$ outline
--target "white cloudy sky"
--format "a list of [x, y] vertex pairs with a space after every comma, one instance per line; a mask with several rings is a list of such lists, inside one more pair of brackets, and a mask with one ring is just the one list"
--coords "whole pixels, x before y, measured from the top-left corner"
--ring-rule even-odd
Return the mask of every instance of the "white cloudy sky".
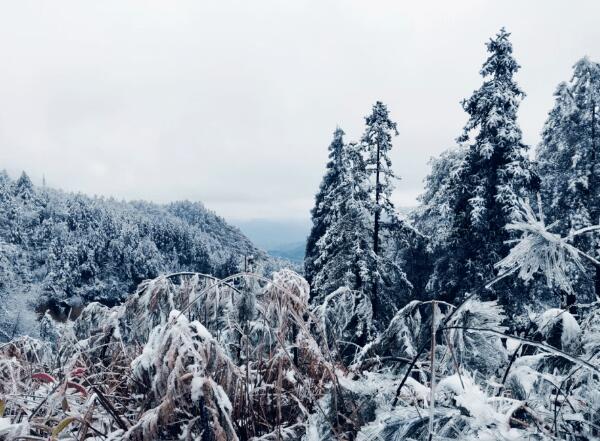
[[398, 205], [412, 205], [421, 189], [429, 158], [452, 144], [466, 119], [458, 103], [480, 85], [479, 69], [486, 56], [484, 42], [504, 24], [512, 33], [516, 56], [523, 67], [517, 78], [528, 95], [519, 112], [526, 142], [536, 144], [557, 83], [569, 78], [572, 64], [584, 54], [600, 61], [600, 1], [495, 1], [303, 0], [182, 1], [166, 0], [40, 1], [0, 1], [0, 166], [14, 175], [25, 169], [38, 183], [44, 174], [49, 185], [88, 193], [166, 201], [183, 198], [204, 201], [208, 207], [231, 219], [306, 217], [323, 171], [331, 133], [338, 123], [352, 139], [361, 136], [363, 117], [378, 98], [386, 102], [402, 133], [395, 140], [394, 167], [403, 178], [395, 195]]

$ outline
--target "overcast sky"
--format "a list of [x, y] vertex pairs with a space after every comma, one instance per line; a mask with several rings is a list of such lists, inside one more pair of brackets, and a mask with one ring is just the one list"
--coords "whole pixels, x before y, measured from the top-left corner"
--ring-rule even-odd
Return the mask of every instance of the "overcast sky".
[[585, 55], [600, 61], [600, 1], [403, 1], [351, 0], [133, 1], [0, 1], [0, 166], [14, 176], [25, 169], [38, 184], [44, 174], [48, 185], [73, 191], [163, 202], [178, 199], [200, 200], [228, 219], [307, 217], [326, 162], [327, 149], [334, 127], [339, 124], [351, 140], [360, 137], [364, 117], [377, 99], [386, 102], [401, 132], [394, 142], [393, 164], [401, 178], [395, 198], [398, 205], [413, 205], [428, 171], [428, 159], [453, 144], [467, 118], [458, 103], [482, 83], [478, 72], [486, 56], [484, 43], [504, 25], [511, 33], [516, 57], [522, 66], [517, 79], [528, 95], [521, 106], [520, 119], [526, 142], [535, 146], [558, 83], [569, 78], [573, 62]]

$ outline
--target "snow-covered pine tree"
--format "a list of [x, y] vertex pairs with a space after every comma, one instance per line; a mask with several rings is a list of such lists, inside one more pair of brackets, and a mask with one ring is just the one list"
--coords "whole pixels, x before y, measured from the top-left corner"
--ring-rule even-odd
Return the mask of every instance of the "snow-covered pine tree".
[[430, 282], [436, 280], [436, 273], [432, 277], [433, 265], [439, 257], [444, 255], [454, 224], [454, 205], [455, 197], [454, 190], [457, 186], [457, 182], [462, 172], [468, 148], [462, 146], [446, 149], [439, 157], [430, 159], [431, 170], [425, 181], [425, 191], [419, 198], [420, 205], [410, 213], [410, 219], [421, 236], [420, 242], [407, 248], [408, 254], [405, 266], [409, 278], [415, 289], [412, 298], [426, 299], [436, 295], [428, 286]]
[[[510, 237], [505, 227], [517, 212], [519, 199], [528, 196], [535, 183], [526, 154], [527, 148], [522, 142], [520, 129], [517, 122], [517, 111], [524, 94], [513, 78], [519, 67], [512, 54], [512, 45], [507, 32], [504, 28], [486, 44], [490, 55], [483, 65], [481, 74], [484, 78], [484, 84], [462, 103], [469, 119], [458, 141], [468, 149], [458, 175], [446, 189], [452, 209], [452, 223], [446, 243], [436, 260], [430, 286], [436, 296], [454, 299], [479, 286], [494, 276], [494, 264], [507, 254], [509, 245], [504, 242]], [[511, 302], [511, 289], [503, 289], [504, 302]]]
[[343, 287], [358, 291], [367, 296], [374, 309], [374, 319], [384, 327], [387, 319], [391, 318], [411, 286], [403, 269], [404, 257], [402, 250], [407, 248], [408, 238], [414, 239], [416, 232], [397, 216], [391, 200], [393, 174], [389, 157], [392, 136], [396, 133], [395, 123], [390, 120], [387, 107], [379, 101], [373, 107], [372, 114], [366, 118], [367, 129], [360, 143], [344, 144], [341, 129], [336, 130], [333, 141], [330, 146], [330, 160], [312, 211], [313, 227], [308, 240], [305, 261], [306, 278], [311, 282], [313, 303], [320, 304], [326, 296]]
[[[366, 154], [366, 165], [369, 178], [372, 184], [371, 188], [372, 198], [371, 208], [373, 219], [372, 244], [374, 255], [380, 259], [382, 253], [381, 247], [382, 237], [382, 220], [392, 221], [397, 219], [391, 196], [394, 189], [394, 181], [397, 177], [393, 174], [390, 153], [392, 146], [392, 137], [398, 135], [397, 124], [391, 120], [387, 106], [378, 100], [373, 106], [371, 114], [365, 117], [366, 128], [361, 140], [361, 144]], [[371, 297], [375, 317], [381, 317], [383, 310], [386, 306], [380, 297], [379, 278], [375, 278], [372, 287], [372, 293]]]
[[14, 243], [20, 240], [19, 234], [20, 232], [17, 227], [18, 223], [14, 221], [17, 217], [18, 207], [14, 200], [14, 194], [12, 190], [13, 183], [12, 182], [5, 171], [0, 171], [0, 241], [1, 242]]
[[365, 161], [362, 155], [362, 148], [360, 144], [351, 143], [342, 150], [340, 174], [338, 181], [323, 198], [323, 204], [329, 206], [323, 222], [328, 227], [316, 243], [317, 256], [314, 263], [315, 270], [313, 282], [313, 288], [317, 304], [327, 295], [343, 286], [369, 294], [379, 277], [377, 270], [377, 257], [372, 249], [371, 236], [373, 229], [370, 209], [369, 190]]
[[458, 184], [457, 180], [461, 175], [468, 149], [463, 146], [446, 149], [438, 158], [432, 158], [430, 162], [431, 171], [425, 180], [425, 191], [419, 198], [420, 205], [412, 214], [415, 223], [419, 230], [427, 237], [428, 247], [431, 252], [446, 243], [453, 226], [453, 204], [454, 196], [453, 191]]
[[33, 185], [31, 180], [25, 171], [23, 171], [19, 178], [15, 183], [14, 188], [15, 195], [23, 199], [30, 199], [33, 194]]
[[374, 219], [373, 242], [373, 250], [377, 256], [380, 251], [380, 242], [381, 220], [382, 214], [392, 217], [395, 213], [391, 197], [394, 187], [393, 181], [396, 177], [393, 172], [391, 166], [390, 152], [392, 147], [392, 136], [398, 135], [397, 124], [390, 119], [387, 106], [378, 100], [372, 108], [372, 113], [365, 118], [366, 128], [361, 140], [367, 154], [366, 163], [368, 174], [373, 176], [374, 186], [374, 194], [373, 215]]
[[[559, 84], [555, 94], [555, 104], [548, 117], [542, 133], [542, 141], [538, 148], [537, 155], [539, 172], [542, 179], [542, 190], [548, 224], [556, 222], [556, 230], [562, 235], [600, 222], [600, 68], [599, 64], [584, 58], [575, 63], [572, 81]], [[576, 246], [592, 256], [599, 257], [598, 248], [600, 244], [596, 235], [586, 235], [576, 237]], [[600, 295], [600, 268], [592, 269], [594, 284], [588, 287], [596, 296]]]
[[344, 143], [343, 138], [344, 132], [341, 128], [337, 127], [334, 132], [332, 141], [329, 147], [329, 160], [326, 167], [326, 171], [321, 183], [319, 190], [315, 197], [315, 205], [311, 211], [312, 221], [312, 227], [306, 243], [306, 249], [304, 261], [304, 274], [306, 279], [312, 287], [314, 278], [319, 269], [315, 267], [315, 261], [319, 256], [319, 252], [317, 243], [325, 233], [329, 226], [330, 214], [331, 208], [326, 201], [333, 189], [339, 185], [343, 170], [342, 155], [343, 157]]

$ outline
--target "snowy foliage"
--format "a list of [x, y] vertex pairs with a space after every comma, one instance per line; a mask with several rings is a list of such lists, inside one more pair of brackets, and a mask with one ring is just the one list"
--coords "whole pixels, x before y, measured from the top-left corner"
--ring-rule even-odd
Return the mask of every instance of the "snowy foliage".
[[307, 282], [312, 285], [317, 269], [315, 261], [321, 253], [317, 243], [319, 240], [331, 226], [332, 219], [331, 212], [336, 208], [331, 205], [331, 198], [330, 193], [341, 184], [341, 180], [347, 175], [344, 170], [346, 163], [344, 156], [344, 133], [342, 129], [338, 127], [334, 132], [333, 139], [329, 147], [329, 161], [318, 192], [315, 197], [315, 205], [311, 211], [312, 223], [311, 231], [307, 239], [304, 263], [304, 271]]
[[[572, 80], [559, 85], [555, 93], [555, 105], [549, 114], [542, 133], [542, 140], [537, 151], [539, 172], [542, 178], [542, 190], [545, 212], [548, 222], [556, 225], [554, 230], [564, 237], [575, 231], [600, 223], [600, 182], [598, 178], [600, 169], [600, 65], [584, 57], [574, 65]], [[595, 298], [600, 294], [600, 268], [596, 265], [594, 278], [572, 280], [578, 288], [578, 295], [584, 299]], [[599, 257], [598, 248], [600, 243], [597, 235], [581, 235], [575, 239], [574, 244], [584, 252], [595, 258]], [[590, 263], [586, 261], [586, 267], [593, 268]]]
[[260, 266], [272, 266], [272, 262], [238, 231], [198, 203], [178, 202], [163, 206], [141, 202], [126, 203], [113, 200], [59, 192], [48, 188], [34, 186], [25, 173], [15, 182], [2, 173], [0, 184], [0, 341], [5, 341], [14, 335], [39, 333], [34, 309], [44, 310], [49, 309], [55, 317], [65, 318], [73, 310], [90, 301], [99, 301], [111, 305], [123, 300], [143, 280], [173, 271], [190, 270], [223, 276], [237, 272], [242, 264], [245, 255], [255, 255]]
[[361, 289], [370, 293], [377, 277], [377, 257], [373, 252], [370, 237], [373, 227], [369, 207], [368, 183], [364, 163], [359, 144], [350, 144], [344, 149], [343, 160], [343, 174], [337, 186], [333, 187], [325, 197], [325, 201], [329, 206], [328, 227], [317, 242], [318, 256], [314, 263], [320, 270], [315, 274], [313, 284], [315, 294], [321, 299], [343, 285], [353, 290]]
[[355, 353], [360, 346], [365, 344], [369, 340], [373, 330], [372, 319], [372, 307], [369, 296], [360, 291], [353, 291], [344, 286], [325, 297], [321, 304], [317, 306], [315, 313], [320, 321], [326, 344], [332, 350], [346, 358]]
[[[74, 323], [64, 325], [53, 348], [31, 339], [17, 340], [1, 347], [0, 363], [8, 367], [0, 394], [11, 433], [18, 431], [31, 435], [66, 431], [62, 438], [75, 439], [83, 430], [95, 439], [209, 439], [230, 440], [279, 433], [283, 426], [286, 433], [304, 433], [296, 424], [298, 419], [314, 410], [314, 397], [321, 394], [327, 382], [332, 381], [333, 367], [310, 332], [314, 319], [308, 308], [308, 284], [295, 273], [284, 269], [269, 280], [259, 275], [238, 275], [228, 281], [188, 274], [146, 282], [124, 305], [109, 308], [95, 303], [88, 306]], [[235, 320], [234, 310], [241, 296], [255, 295], [256, 307], [253, 314], [240, 321]], [[68, 418], [68, 422], [63, 428], [60, 423]], [[251, 285], [255, 292], [247, 292]], [[33, 418], [40, 411], [40, 419]]]
[[330, 149], [330, 159], [312, 211], [313, 228], [308, 239], [305, 269], [315, 304], [322, 304], [325, 298], [341, 287], [368, 295], [375, 325], [383, 328], [406, 297], [412, 286], [404, 268], [407, 264], [404, 256], [405, 244], [419, 235], [396, 212], [391, 199], [396, 177], [393, 172], [390, 156], [393, 135], [397, 135], [396, 123], [391, 120], [386, 106], [378, 100], [365, 120], [366, 126], [365, 131], [359, 143], [344, 143], [342, 138], [343, 132], [337, 128]]
[[469, 217], [474, 226], [488, 227], [489, 218], [493, 219], [491, 204], [497, 205], [504, 215], [511, 215], [517, 204], [519, 197], [523, 196], [524, 184], [531, 180], [531, 176], [526, 157], [526, 147], [521, 140], [521, 131], [517, 122], [517, 110], [524, 93], [513, 80], [513, 76], [520, 67], [512, 56], [512, 45], [509, 40], [509, 33], [502, 29], [497, 36], [486, 44], [490, 55], [482, 67], [481, 74], [485, 79], [483, 85], [468, 99], [463, 102], [463, 107], [470, 117], [459, 140], [463, 142], [469, 142], [472, 132], [476, 132], [470, 145], [466, 168], [474, 185], [468, 189]]
[[[389, 440], [468, 439], [556, 439], [581, 440], [596, 437], [600, 416], [599, 382], [600, 366], [600, 317], [597, 304], [581, 306], [577, 316], [558, 308], [531, 315], [529, 329], [520, 335], [508, 333], [505, 314], [497, 301], [482, 301], [473, 296], [455, 305], [436, 300], [412, 302], [399, 310], [383, 333], [368, 335], [371, 310], [367, 294], [342, 288], [327, 296], [323, 304], [309, 308], [309, 284], [295, 272], [283, 269], [269, 279], [257, 274], [241, 273], [222, 280], [196, 273], [178, 273], [144, 282], [124, 304], [111, 308], [92, 302], [73, 323], [55, 324], [52, 344], [23, 337], [0, 347], [1, 380], [0, 385], [1, 432], [6, 439], [52, 436], [56, 439], [174, 439], [323, 441], [333, 439]], [[533, 246], [531, 254], [544, 249]]]
[[561, 237], [557, 234], [549, 232], [545, 224], [542, 216], [536, 216], [528, 202], [522, 201], [514, 222], [507, 225], [506, 229], [519, 232], [522, 236], [504, 259], [498, 262], [495, 266], [501, 269], [503, 277], [517, 271], [520, 278], [525, 281], [531, 281], [534, 275], [540, 272], [543, 273], [549, 287], [557, 286], [568, 293], [573, 293], [572, 278], [569, 274], [569, 268], [584, 271], [583, 260], [595, 261], [593, 257], [587, 255], [570, 243], [574, 237], [597, 228], [590, 228], [572, 232], [568, 237]]
[[[424, 204], [417, 223], [432, 235], [433, 268], [428, 287], [433, 296], [451, 300], [463, 298], [469, 293], [494, 278], [494, 264], [508, 253], [507, 241], [513, 236], [504, 228], [518, 214], [519, 200], [530, 195], [537, 181], [527, 156], [527, 148], [523, 143], [517, 119], [517, 111], [524, 94], [513, 78], [519, 67], [513, 56], [509, 33], [503, 29], [486, 44], [489, 55], [482, 68], [483, 85], [462, 103], [469, 119], [459, 139], [459, 149], [451, 150], [433, 163], [432, 173], [426, 182], [427, 188], [422, 200]], [[518, 307], [520, 303], [519, 287], [510, 288], [505, 286], [501, 293], [503, 306]]]
[[420, 229], [428, 238], [428, 245], [432, 250], [445, 244], [449, 238], [454, 220], [454, 214], [452, 202], [454, 198], [452, 193], [458, 184], [457, 180], [460, 179], [468, 150], [462, 146], [445, 150], [439, 157], [430, 159], [431, 171], [425, 180], [425, 191], [419, 198], [421, 204], [413, 214]]
[[374, 212], [378, 215], [386, 214], [389, 216], [394, 216], [394, 208], [391, 198], [395, 185], [394, 181], [397, 179], [392, 169], [390, 154], [392, 147], [392, 139], [394, 135], [398, 135], [397, 124], [390, 119], [389, 112], [386, 105], [379, 101], [373, 105], [372, 112], [365, 118], [366, 128], [361, 140], [361, 144], [366, 152], [366, 165], [368, 174], [372, 176], [371, 183], [374, 187], [373, 191], [374, 195]]

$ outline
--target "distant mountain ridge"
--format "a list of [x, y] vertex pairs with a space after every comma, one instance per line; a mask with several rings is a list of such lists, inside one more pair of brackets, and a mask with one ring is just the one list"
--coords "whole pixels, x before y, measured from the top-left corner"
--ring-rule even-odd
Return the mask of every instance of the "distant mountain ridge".
[[236, 225], [261, 249], [266, 251], [272, 257], [285, 260], [290, 262], [296, 271], [302, 272], [306, 241], [311, 225], [309, 219], [253, 219], [249, 220], [237, 220], [231, 221]]
[[289, 260], [297, 264], [302, 264], [304, 259], [306, 247], [306, 241], [287, 244], [281, 245], [274, 249], [267, 250], [267, 253], [272, 256]]
[[0, 342], [15, 333], [35, 334], [37, 323], [34, 309], [52, 308], [62, 304], [72, 304], [100, 301], [106, 304], [115, 304], [134, 291], [139, 282], [166, 273], [180, 271], [195, 271], [223, 277], [243, 269], [244, 256], [255, 255], [258, 266], [265, 269], [278, 264], [259, 249], [237, 228], [232, 226], [197, 202], [181, 201], [163, 205], [141, 201], [125, 202], [64, 192], [34, 185], [25, 173], [17, 180], [13, 180], [4, 172], [0, 172]]
[[259, 247], [264, 250], [278, 249], [283, 246], [296, 243], [305, 242], [310, 230], [311, 224], [309, 219], [261, 219], [260, 218], [247, 220], [232, 220], [231, 222], [239, 227], [242, 232]]

